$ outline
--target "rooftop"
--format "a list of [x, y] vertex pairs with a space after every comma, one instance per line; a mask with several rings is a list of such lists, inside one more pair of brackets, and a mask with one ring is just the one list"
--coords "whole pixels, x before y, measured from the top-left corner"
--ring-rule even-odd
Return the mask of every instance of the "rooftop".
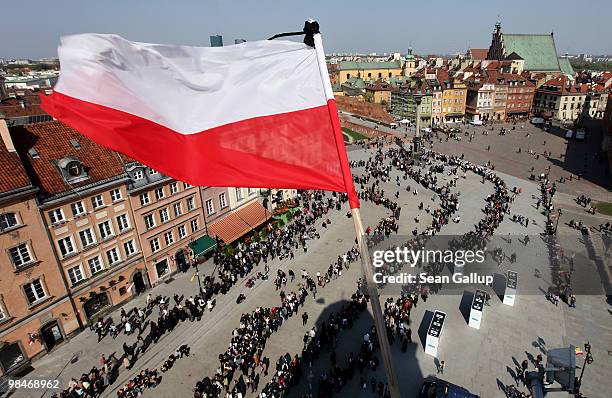
[[[30, 186], [31, 184], [21, 160], [17, 152], [10, 152], [1, 138], [0, 140], [0, 170], [2, 171], [0, 174], [0, 193], [5, 193], [13, 191], [17, 189]], [[0, 134], [8, 136], [8, 130], [3, 122], [0, 121], [0, 130]]]
[[400, 69], [401, 65], [400, 61], [369, 62], [344, 61], [338, 62], [338, 70], [362, 70], [385, 69]]
[[[112, 151], [101, 146], [59, 121], [41, 123], [18, 126], [11, 129], [11, 134], [16, 147], [19, 152], [31, 179], [40, 188], [43, 195], [50, 197], [85, 186], [115, 178], [125, 174], [124, 165], [127, 159]], [[87, 174], [87, 178], [69, 184], [65, 181], [57, 162], [63, 159], [72, 159], [81, 163]]]

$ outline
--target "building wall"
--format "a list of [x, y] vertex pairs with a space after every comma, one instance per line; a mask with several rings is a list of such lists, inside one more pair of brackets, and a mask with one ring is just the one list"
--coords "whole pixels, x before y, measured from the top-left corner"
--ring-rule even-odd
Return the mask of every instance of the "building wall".
[[443, 96], [442, 95], [442, 91], [434, 91], [432, 101], [432, 121], [436, 123], [441, 123], [442, 121], [442, 100]]
[[[220, 220], [231, 211], [230, 198], [229, 190], [235, 188], [219, 187], [200, 187], [200, 194], [202, 198], [203, 210], [205, 217], [206, 224], [210, 224]], [[211, 206], [206, 204], [208, 203], [212, 204], [213, 212], [209, 212], [208, 209]]]
[[508, 92], [508, 86], [505, 84], [495, 84], [495, 91], [493, 115], [493, 120], [500, 121], [505, 121], [506, 117], [506, 108]]
[[[134, 214], [135, 225], [139, 235], [149, 280], [154, 286], [178, 270], [177, 255], [179, 256], [178, 261], [183, 266], [190, 261], [188, 243], [206, 234], [201, 198], [197, 187], [174, 180], [166, 180], [131, 191], [129, 198]], [[146, 219], [153, 219], [154, 225], [147, 225]], [[166, 221], [161, 217], [167, 217]]]
[[465, 107], [467, 95], [467, 88], [463, 87], [459, 87], [455, 88], [443, 89], [442, 102], [442, 107], [441, 114], [442, 120], [446, 121], [447, 115], [458, 114], [465, 115]]
[[382, 68], [380, 69], [369, 69], [365, 70], [361, 69], [343, 70], [339, 72], [340, 79], [339, 80], [340, 84], [345, 83], [349, 78], [354, 77], [359, 77], [366, 81], [374, 81], [380, 79], [387, 80], [393, 76], [402, 76], [402, 68]]
[[509, 85], [506, 104], [506, 118], [508, 119], [515, 115], [522, 115], [529, 116], [533, 100], [534, 92], [534, 86], [528, 86], [516, 85], [518, 86]]
[[[111, 300], [104, 307], [111, 308], [131, 298], [136, 292], [127, 290], [130, 281], [126, 279], [124, 289], [118, 290], [117, 273], [132, 273], [138, 270], [145, 271], [142, 254], [126, 186], [121, 180], [117, 183], [87, 192], [82, 192], [79, 197], [73, 197], [57, 204], [43, 203], [42, 212], [48, 232], [71, 292], [75, 298], [82, 297], [94, 298], [98, 294], [104, 294], [108, 290], [115, 292], [107, 294]], [[75, 300], [81, 321], [85, 323], [91, 320], [92, 313], [87, 314], [85, 301]], [[62, 250], [61, 242], [67, 239], [71, 242], [72, 252], [68, 253]], [[81, 239], [80, 233], [90, 231], [93, 242], [89, 244]], [[78, 202], [83, 206], [84, 213], [76, 216], [73, 212], [73, 208]], [[109, 225], [113, 233], [105, 238], [101, 233], [103, 225]], [[55, 223], [52, 214], [60, 211], [63, 215], [64, 221]], [[98, 197], [102, 198], [104, 205], [94, 209], [93, 202]], [[120, 192], [120, 198], [112, 199], [111, 192]], [[126, 220], [127, 224], [121, 230], [119, 218]], [[132, 253], [128, 252], [128, 247], [132, 249]], [[116, 283], [109, 283], [112, 279]]]
[[[35, 339], [29, 344], [30, 338], [29, 333], [40, 336], [42, 327], [57, 322], [62, 338], [66, 339], [68, 335], [79, 329], [79, 325], [71, 303], [68, 298], [68, 293], [37, 207], [37, 204], [33, 196], [23, 197], [0, 204], [0, 214], [13, 213], [17, 214], [19, 226], [0, 232], [0, 271], [3, 275], [0, 279], [0, 342], [0, 360], [0, 375], [9, 369], [1, 364], [8, 360], [8, 352], [16, 346], [22, 351], [24, 362], [47, 351], [47, 345], [40, 339]], [[17, 268], [12, 260], [9, 249], [25, 243], [31, 260], [30, 264]], [[31, 304], [28, 300], [23, 285], [39, 280], [46, 296]]]

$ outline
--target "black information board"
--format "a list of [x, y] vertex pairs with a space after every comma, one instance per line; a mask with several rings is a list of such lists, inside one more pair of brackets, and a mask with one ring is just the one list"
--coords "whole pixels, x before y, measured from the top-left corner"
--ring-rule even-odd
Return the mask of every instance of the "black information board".
[[439, 311], [435, 311], [427, 333], [429, 335], [433, 337], [439, 337], [445, 320], [446, 314], [444, 313]]
[[517, 287], [517, 285], [518, 273], [514, 271], [508, 271], [507, 276], [507, 287], [512, 289], [516, 289]]
[[482, 312], [484, 305], [485, 300], [486, 298], [486, 294], [485, 292], [480, 290], [476, 290], [476, 291], [473, 298], [472, 305], [472, 309], [474, 309]]

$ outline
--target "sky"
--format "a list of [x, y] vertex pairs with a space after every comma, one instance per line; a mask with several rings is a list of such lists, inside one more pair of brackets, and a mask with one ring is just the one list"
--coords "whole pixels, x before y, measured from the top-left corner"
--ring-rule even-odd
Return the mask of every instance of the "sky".
[[[410, 45], [416, 54], [449, 54], [465, 52], [467, 48], [489, 48], [494, 23], [500, 18], [503, 31], [509, 33], [554, 33], [558, 53], [612, 54], [612, 0], [587, 0], [582, 3], [568, 0], [515, 0], [511, 1], [477, 0], [427, 0], [423, 1], [399, 0], [373, 1], [351, 0], [51, 0], [30, 0], [26, 1], [3, 1], [0, 7], [0, 58], [28, 58], [55, 57], [59, 38], [64, 35], [89, 32], [118, 34], [130, 40], [155, 43], [209, 46], [209, 35], [222, 34], [225, 45], [234, 43], [234, 39], [259, 40], [280, 32], [300, 30], [308, 17], [319, 21], [326, 52], [405, 52]], [[589, 5], [579, 9], [581, 4]]]

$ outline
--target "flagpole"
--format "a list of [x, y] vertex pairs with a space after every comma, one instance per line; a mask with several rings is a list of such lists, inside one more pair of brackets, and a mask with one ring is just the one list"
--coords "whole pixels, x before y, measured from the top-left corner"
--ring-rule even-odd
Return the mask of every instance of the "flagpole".
[[391, 398], [401, 398], [395, 372], [383, 314], [376, 285], [374, 282], [373, 269], [367, 245], [364, 239], [364, 230], [358, 202], [352, 195], [356, 196], [354, 189], [353, 177], [348, 164], [348, 158], [343, 140], [336, 107], [327, 69], [318, 22], [309, 19], [305, 24], [304, 29], [305, 37], [304, 42], [309, 45], [313, 44], [315, 48], [321, 76], [325, 89], [329, 113], [333, 128], [345, 184], [351, 204], [351, 212], [354, 224], [361, 260], [362, 271], [366, 279], [367, 290], [369, 295], [380, 348]]

